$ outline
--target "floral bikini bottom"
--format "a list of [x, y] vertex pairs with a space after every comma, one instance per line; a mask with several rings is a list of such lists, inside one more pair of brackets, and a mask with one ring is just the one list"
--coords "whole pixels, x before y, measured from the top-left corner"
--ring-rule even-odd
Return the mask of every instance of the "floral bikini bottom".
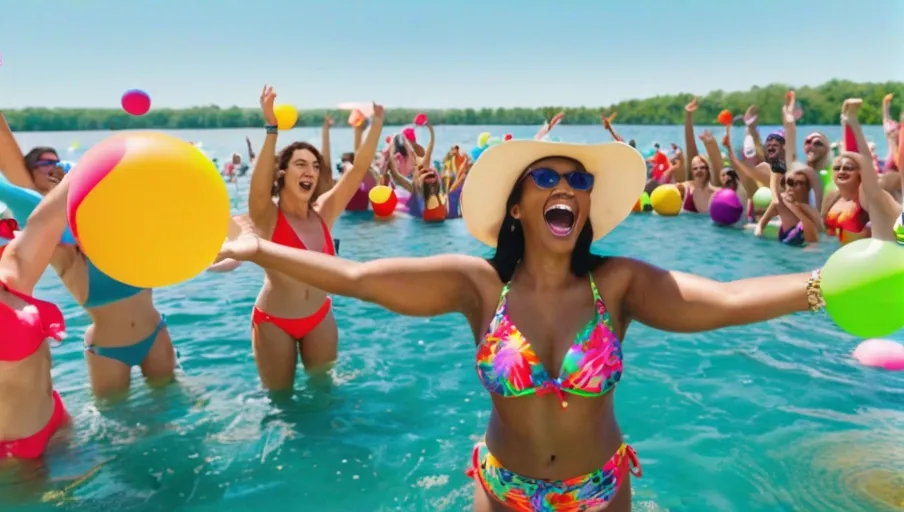
[[642, 471], [634, 449], [623, 443], [610, 460], [601, 468], [588, 474], [558, 481], [540, 480], [519, 475], [508, 470], [490, 453], [485, 443], [481, 441], [474, 446], [472, 465], [467, 474], [478, 481], [489, 495], [512, 510], [522, 512], [576, 512], [596, 510], [610, 502], [614, 497], [620, 486], [631, 473], [637, 477], [642, 476]]

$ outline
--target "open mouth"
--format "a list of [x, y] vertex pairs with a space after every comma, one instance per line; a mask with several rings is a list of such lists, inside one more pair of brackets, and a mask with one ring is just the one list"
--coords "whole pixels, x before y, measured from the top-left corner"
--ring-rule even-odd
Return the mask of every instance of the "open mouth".
[[554, 236], [565, 237], [571, 234], [573, 230], [575, 219], [575, 214], [570, 206], [563, 204], [555, 204], [548, 207], [544, 212], [544, 217], [548, 227]]
[[766, 149], [766, 155], [769, 157], [773, 157], [777, 156], [778, 150], [777, 148], [772, 147]]
[[310, 191], [313, 189], [313, 185], [314, 185], [313, 181], [307, 179], [303, 179], [299, 181], [299, 186], [302, 190], [306, 191]]
[[55, 176], [52, 175], [48, 176], [48, 181], [52, 182], [50, 183], [59, 184], [61, 180], [61, 179], [56, 177], [56, 176]]

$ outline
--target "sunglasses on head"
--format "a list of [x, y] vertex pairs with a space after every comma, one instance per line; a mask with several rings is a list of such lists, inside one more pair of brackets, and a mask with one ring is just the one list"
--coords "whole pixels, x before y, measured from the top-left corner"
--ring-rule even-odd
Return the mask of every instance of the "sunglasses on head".
[[576, 191], [588, 191], [593, 187], [594, 181], [594, 176], [588, 172], [584, 171], [576, 170], [561, 174], [552, 169], [546, 168], [540, 168], [529, 171], [527, 175], [531, 177], [536, 185], [542, 189], [551, 189], [558, 185], [563, 177], [570, 187]]

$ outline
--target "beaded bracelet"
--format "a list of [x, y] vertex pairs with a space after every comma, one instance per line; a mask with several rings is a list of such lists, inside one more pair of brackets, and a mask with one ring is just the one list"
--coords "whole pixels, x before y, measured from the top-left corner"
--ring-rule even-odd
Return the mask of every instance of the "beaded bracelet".
[[806, 290], [809, 309], [812, 312], [816, 312], [825, 307], [825, 302], [822, 294], [821, 283], [821, 269], [816, 269], [811, 274], [807, 281]]
[[275, 125], [265, 125], [265, 129], [267, 134], [277, 134], [278, 132], [278, 127]]

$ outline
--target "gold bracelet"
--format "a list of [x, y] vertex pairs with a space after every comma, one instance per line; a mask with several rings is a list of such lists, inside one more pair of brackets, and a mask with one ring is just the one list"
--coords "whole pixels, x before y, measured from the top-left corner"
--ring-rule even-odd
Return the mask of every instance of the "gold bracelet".
[[821, 269], [816, 269], [811, 274], [807, 281], [806, 290], [809, 309], [812, 312], [816, 312], [825, 307], [825, 302], [822, 294], [821, 283]]

